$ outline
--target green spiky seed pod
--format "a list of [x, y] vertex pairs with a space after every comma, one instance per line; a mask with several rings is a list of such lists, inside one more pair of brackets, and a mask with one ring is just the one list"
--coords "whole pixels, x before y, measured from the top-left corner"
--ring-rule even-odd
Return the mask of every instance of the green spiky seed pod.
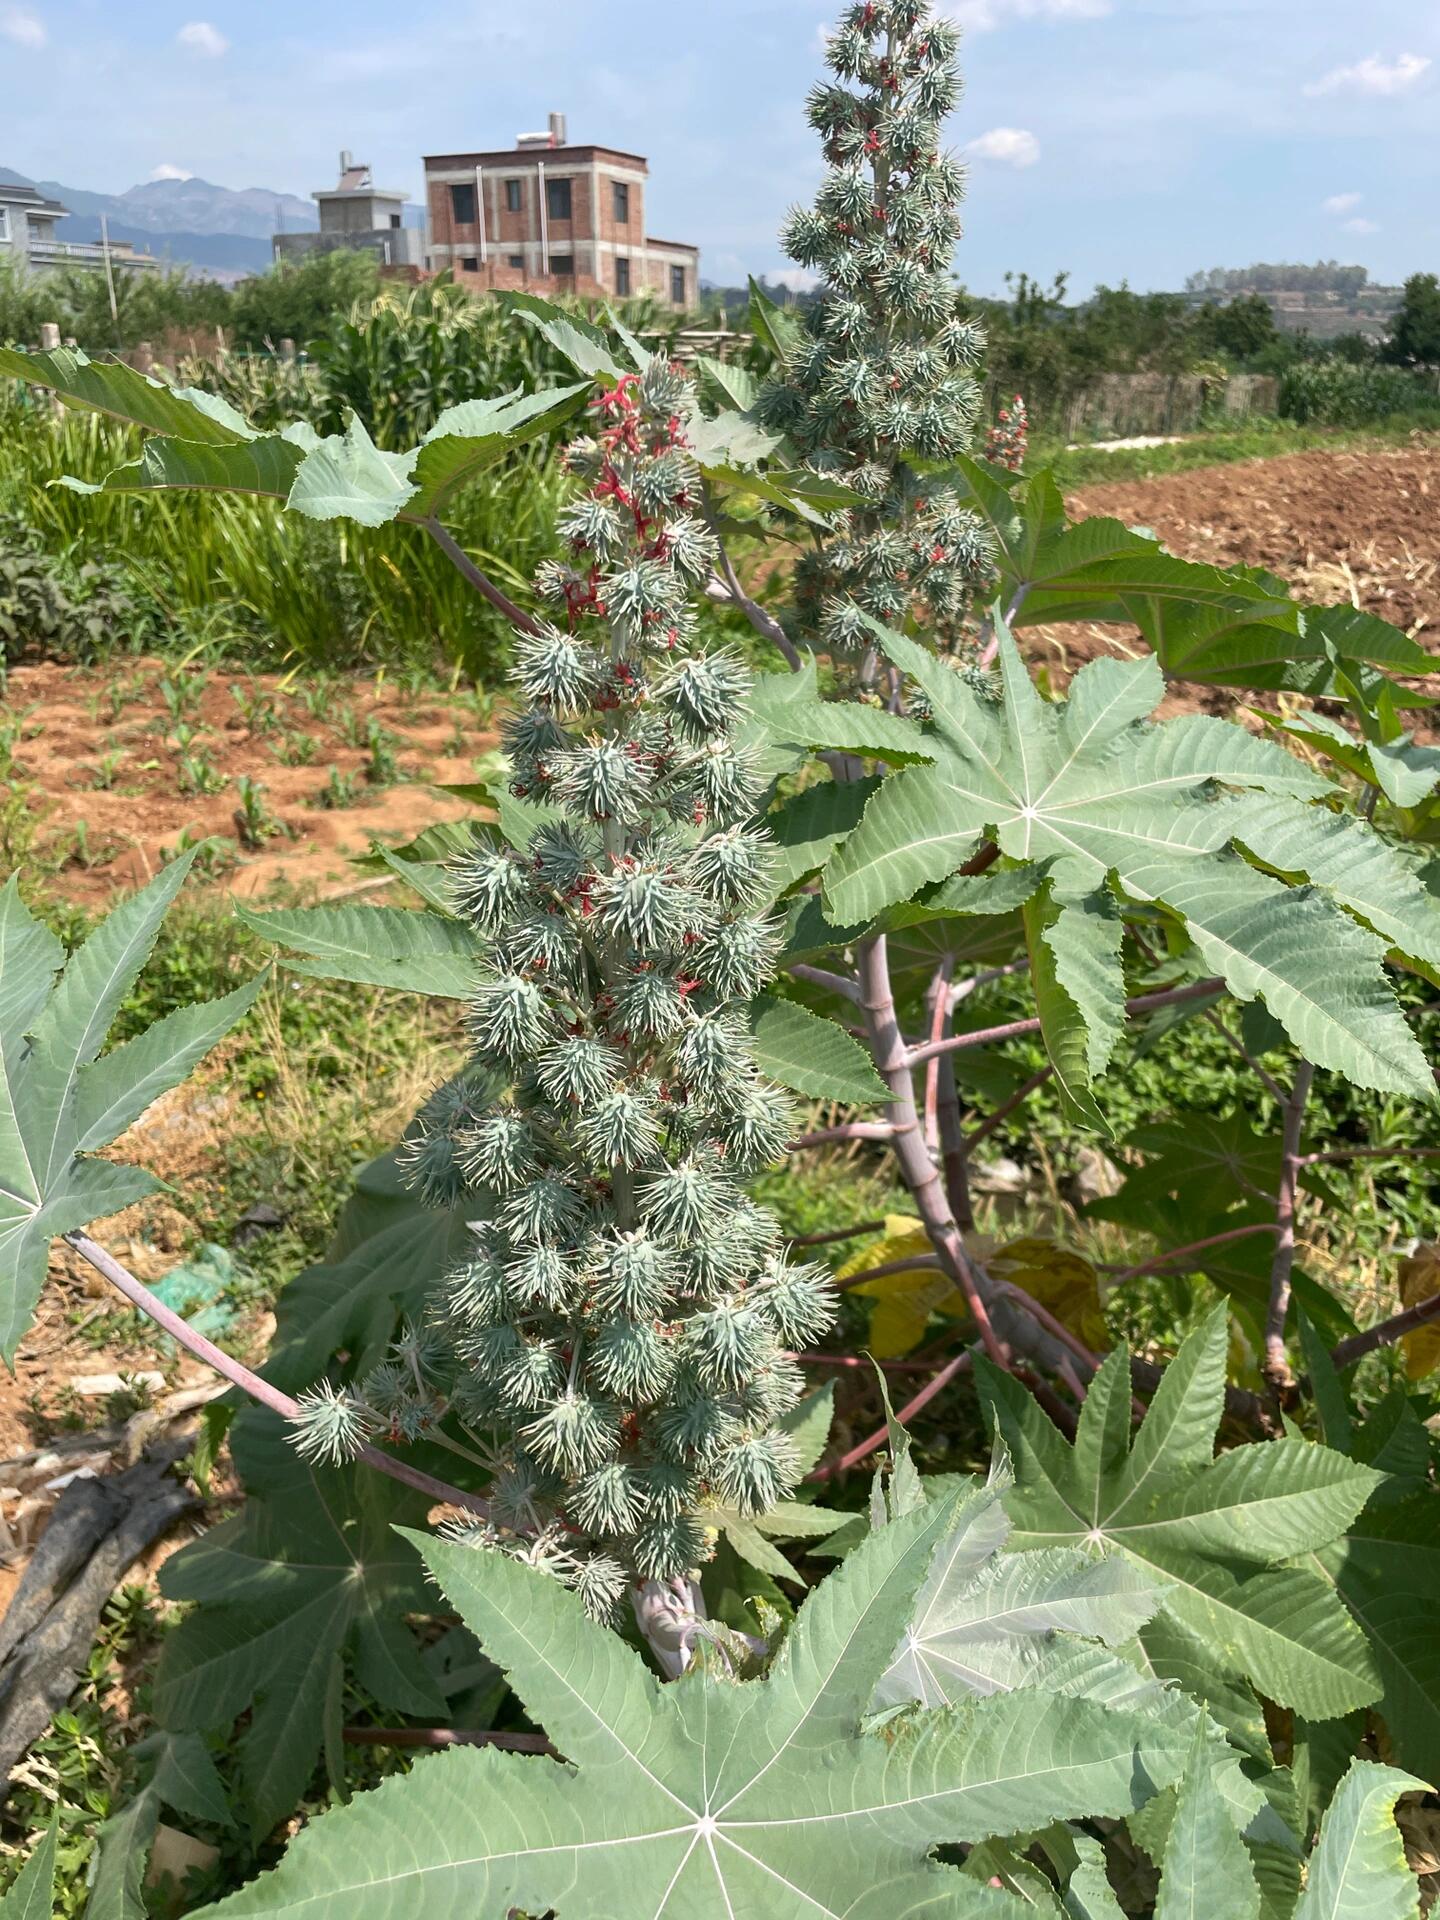
[[847, 7], [826, 48], [834, 79], [817, 85], [808, 101], [809, 119], [823, 140], [827, 170], [812, 207], [793, 209], [781, 239], [793, 260], [820, 276], [823, 291], [782, 371], [765, 385], [758, 404], [768, 423], [784, 432], [815, 467], [846, 482], [869, 503], [841, 515], [835, 533], [796, 566], [796, 610], [802, 639], [839, 657], [852, 658], [869, 648], [862, 613], [896, 626], [914, 615], [939, 647], [952, 651], [962, 644], [964, 615], [992, 565], [992, 546], [985, 526], [924, 463], [944, 462], [968, 448], [981, 403], [974, 370], [984, 349], [983, 333], [957, 316], [950, 270], [964, 181], [962, 169], [941, 147], [942, 124], [958, 98], [957, 30], [924, 0], [867, 0]]
[[554, 809], [522, 851], [490, 839], [455, 867], [453, 900], [483, 941], [485, 972], [467, 1012], [476, 1064], [459, 1088], [430, 1102], [405, 1154], [426, 1197], [476, 1202], [475, 1251], [438, 1289], [424, 1335], [407, 1332], [386, 1364], [338, 1404], [317, 1407], [312, 1449], [333, 1456], [347, 1430], [404, 1435], [422, 1421], [453, 1416], [492, 1469], [491, 1524], [463, 1536], [506, 1546], [567, 1581], [602, 1615], [631, 1581], [686, 1574], [705, 1550], [707, 1505], [761, 1511], [794, 1485], [797, 1462], [778, 1421], [803, 1391], [786, 1345], [824, 1332], [832, 1303], [817, 1270], [786, 1265], [775, 1221], [747, 1198], [741, 1182], [780, 1154], [794, 1124], [786, 1097], [758, 1074], [744, 1005], [773, 970], [778, 939], [764, 917], [769, 851], [750, 821], [763, 783], [738, 736], [751, 676], [736, 656], [700, 644], [692, 590], [711, 570], [713, 538], [695, 512], [701, 487], [683, 435], [690, 404], [683, 374], [658, 358], [599, 397], [593, 434], [569, 449], [569, 465], [589, 486], [563, 519], [568, 558], [541, 573], [558, 625], [521, 646], [514, 678], [527, 705], [506, 727], [515, 789]]

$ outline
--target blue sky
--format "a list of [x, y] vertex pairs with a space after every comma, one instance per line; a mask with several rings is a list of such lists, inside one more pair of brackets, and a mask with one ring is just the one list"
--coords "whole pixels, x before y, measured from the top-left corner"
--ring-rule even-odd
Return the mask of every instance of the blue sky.
[[[706, 278], [725, 281], [785, 267], [773, 235], [788, 203], [809, 194], [820, 169], [800, 104], [819, 67], [821, 30], [838, 7], [814, 0], [390, 0], [0, 0], [0, 164], [90, 189], [117, 191], [168, 167], [226, 184], [307, 192], [331, 184], [340, 146], [371, 162], [380, 183], [419, 192], [421, 152], [505, 145], [556, 107], [568, 112], [572, 139], [608, 141], [651, 157], [650, 230], [702, 245]], [[973, 164], [960, 276], [980, 292], [999, 292], [1007, 267], [1046, 276], [1066, 267], [1077, 291], [1126, 278], [1137, 288], [1176, 286], [1194, 268], [1277, 257], [1361, 261], [1379, 281], [1440, 267], [1440, 7], [1429, 0], [1089, 0], [946, 0], [967, 29], [962, 57], [968, 86], [950, 136]]]

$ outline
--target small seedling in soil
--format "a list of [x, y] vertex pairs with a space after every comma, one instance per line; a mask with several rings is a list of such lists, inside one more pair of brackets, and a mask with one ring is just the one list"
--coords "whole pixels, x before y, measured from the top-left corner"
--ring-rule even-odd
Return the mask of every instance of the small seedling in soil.
[[238, 780], [240, 803], [234, 810], [233, 817], [241, 845], [251, 851], [258, 851], [268, 839], [288, 833], [284, 823], [271, 813], [265, 802], [265, 789], [262, 784], [248, 776], [241, 775]]
[[197, 708], [209, 678], [208, 674], [193, 675], [180, 671], [173, 680], [168, 677], [161, 679], [159, 691], [173, 723], [181, 721], [187, 712]]
[[341, 771], [338, 767], [332, 766], [329, 771], [329, 777], [326, 785], [315, 798], [314, 805], [325, 810], [342, 810], [358, 804], [359, 794], [355, 776]]
[[310, 717], [317, 720], [328, 719], [332, 713], [334, 680], [331, 675], [320, 672], [310, 676], [298, 687], [298, 697], [303, 708]]
[[315, 736], [307, 732], [286, 729], [278, 742], [272, 744], [272, 752], [283, 765], [300, 767], [312, 764], [319, 752], [320, 742]]
[[207, 836], [199, 834], [189, 825], [183, 828], [174, 845], [160, 847], [159, 860], [161, 865], [167, 864], [193, 849], [198, 849], [193, 871], [213, 878], [233, 869], [238, 860], [238, 852], [233, 842], [220, 835]]
[[207, 795], [221, 792], [227, 783], [227, 778], [202, 751], [182, 753], [178, 764], [177, 775], [179, 790], [184, 794]]
[[238, 710], [236, 718], [249, 736], [273, 731], [279, 723], [279, 717], [272, 696], [261, 687], [232, 685], [230, 692]]
[[103, 754], [91, 770], [88, 783], [91, 789], [109, 791], [114, 789], [119, 771], [126, 758], [124, 751], [116, 749]]
[[399, 768], [394, 749], [397, 743], [395, 737], [380, 726], [379, 722], [372, 716], [367, 723], [364, 739], [368, 757], [363, 770], [366, 781], [372, 786], [385, 787], [394, 784], [399, 776]]
[[345, 744], [353, 748], [363, 747], [366, 743], [366, 728], [351, 704], [346, 703], [335, 707], [331, 720], [333, 727]]
[[89, 838], [88, 823], [82, 817], [75, 825], [67, 837], [69, 850], [61, 853], [60, 848], [66, 845], [66, 840], [62, 840], [52, 856], [55, 868], [77, 867], [86, 871], [107, 865], [115, 856], [119, 846], [114, 841], [103, 841], [92, 847]]

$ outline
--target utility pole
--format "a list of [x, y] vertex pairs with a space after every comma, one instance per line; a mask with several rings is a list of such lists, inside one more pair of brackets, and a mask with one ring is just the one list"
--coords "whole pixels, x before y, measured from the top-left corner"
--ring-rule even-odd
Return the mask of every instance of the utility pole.
[[99, 217], [100, 221], [102, 254], [112, 320], [115, 330], [117, 346], [121, 345], [116, 295], [108, 237], [108, 223], [106, 214], [102, 212]]

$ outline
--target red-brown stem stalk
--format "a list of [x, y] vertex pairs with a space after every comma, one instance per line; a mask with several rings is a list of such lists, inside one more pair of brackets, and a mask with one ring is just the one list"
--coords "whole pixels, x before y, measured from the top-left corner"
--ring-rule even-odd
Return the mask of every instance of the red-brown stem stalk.
[[[105, 1250], [81, 1231], [64, 1234], [64, 1241], [119, 1291], [129, 1302], [173, 1338], [183, 1348], [263, 1406], [290, 1421], [300, 1412], [299, 1403], [227, 1354], [170, 1308]], [[369, 1445], [357, 1457], [367, 1465], [437, 1501], [456, 1505], [486, 1518], [489, 1504], [476, 1495], [450, 1485]]]
[[1332, 1351], [1330, 1358], [1337, 1369], [1347, 1368], [1381, 1346], [1392, 1343], [1421, 1326], [1440, 1317], [1440, 1292], [1338, 1344]]
[[1295, 1222], [1301, 1139], [1307, 1102], [1315, 1070], [1309, 1061], [1300, 1061], [1284, 1111], [1281, 1172], [1276, 1204], [1276, 1242], [1271, 1271], [1269, 1305], [1265, 1330], [1262, 1372], [1278, 1397], [1293, 1392], [1295, 1382], [1286, 1351], [1285, 1332], [1291, 1296], [1295, 1246]]

